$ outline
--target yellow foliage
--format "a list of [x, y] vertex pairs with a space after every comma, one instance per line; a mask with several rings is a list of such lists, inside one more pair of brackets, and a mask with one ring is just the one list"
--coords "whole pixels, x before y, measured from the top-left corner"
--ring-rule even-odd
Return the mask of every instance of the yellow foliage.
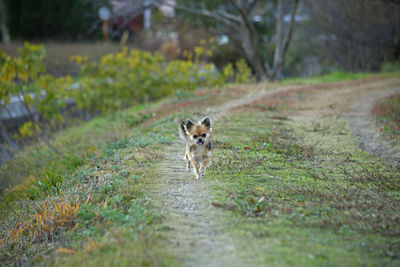
[[251, 76], [251, 70], [244, 59], [242, 59], [238, 61], [237, 60], [236, 65], [237, 71], [235, 81], [237, 83], [247, 83], [249, 80]]
[[230, 81], [233, 80], [234, 75], [234, 71], [233, 68], [232, 63], [228, 63], [223, 69], [223, 76], [226, 81]]
[[69, 56], [69, 60], [72, 62], [74, 62], [80, 65], [86, 63], [88, 61], [88, 57], [87, 56], [73, 55], [74, 56]]
[[32, 137], [35, 131], [39, 130], [38, 129], [33, 123], [34, 122], [29, 121], [29, 122], [24, 123], [20, 128], [19, 130], [22, 137], [24, 138], [28, 137]]

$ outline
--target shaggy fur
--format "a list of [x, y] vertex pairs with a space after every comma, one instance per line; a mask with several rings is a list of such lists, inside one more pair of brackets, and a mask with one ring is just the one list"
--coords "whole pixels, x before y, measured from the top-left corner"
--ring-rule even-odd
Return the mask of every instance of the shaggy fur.
[[186, 168], [189, 172], [192, 164], [197, 179], [202, 178], [205, 173], [206, 169], [210, 166], [211, 162], [211, 155], [212, 145], [211, 136], [212, 132], [211, 123], [209, 117], [206, 117], [198, 123], [194, 123], [191, 119], [182, 120], [179, 125], [179, 133], [181, 137], [186, 143], [186, 150], [184, 158], [187, 162]]

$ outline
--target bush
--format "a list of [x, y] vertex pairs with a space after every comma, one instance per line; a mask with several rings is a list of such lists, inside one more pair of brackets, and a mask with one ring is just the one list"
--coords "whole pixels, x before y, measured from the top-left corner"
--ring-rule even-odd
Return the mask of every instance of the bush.
[[400, 71], [400, 61], [396, 62], [388, 62], [383, 64], [381, 70], [384, 72], [391, 72]]
[[199, 86], [213, 86], [222, 84], [223, 80], [216, 70], [213, 64], [197, 64], [190, 60], [173, 60], [167, 63], [165, 59], [161, 53], [153, 53], [132, 49], [123, 48], [121, 52], [114, 54], [109, 54], [102, 57], [99, 63], [91, 63], [78, 56], [73, 57], [72, 60], [83, 63], [81, 70], [78, 90], [72, 91], [72, 97], [80, 109], [85, 109], [93, 112], [100, 111], [104, 113], [121, 109], [134, 104], [158, 99], [173, 94], [177, 91], [190, 91], [195, 89]]
[[239, 83], [248, 83], [251, 78], [251, 68], [249, 67], [244, 59], [241, 59], [235, 62], [236, 73], [235, 71], [232, 63], [229, 63], [223, 68], [222, 73], [224, 80]]
[[18, 50], [19, 56], [13, 58], [0, 50], [0, 108], [4, 107], [9, 103], [11, 95], [20, 95], [23, 103], [29, 112], [29, 120], [19, 127], [19, 137], [22, 141], [28, 138], [42, 138], [50, 148], [58, 152], [46, 139], [47, 133], [65, 126], [65, 119], [62, 115], [61, 111], [66, 108], [68, 102], [72, 100], [80, 111], [88, 112], [95, 115], [100, 113], [105, 114], [125, 108], [139, 103], [157, 100], [167, 96], [173, 95], [177, 92], [182, 93], [195, 90], [198, 86], [216, 86], [221, 85], [227, 80], [242, 83], [247, 82], [251, 75], [251, 70], [243, 59], [235, 63], [236, 74], [230, 64], [221, 75], [213, 64], [202, 63], [203, 59], [212, 54], [211, 50], [207, 49], [202, 46], [196, 46], [193, 53], [186, 51], [185, 60], [172, 60], [168, 62], [161, 53], [152, 53], [134, 49], [130, 50], [125, 47], [120, 52], [108, 54], [102, 57], [100, 62], [89, 62], [86, 57], [78, 56], [71, 56], [70, 60], [82, 66], [77, 80], [67, 76], [57, 78], [47, 74], [43, 64], [46, 49], [41, 45], [32, 45], [26, 42], [24, 46]]

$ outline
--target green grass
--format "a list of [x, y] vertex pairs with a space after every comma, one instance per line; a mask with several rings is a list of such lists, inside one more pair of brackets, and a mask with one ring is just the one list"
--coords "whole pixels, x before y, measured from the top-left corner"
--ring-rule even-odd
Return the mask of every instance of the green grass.
[[[87, 122], [83, 122], [58, 133], [52, 138], [52, 144], [61, 152], [61, 156], [56, 154], [44, 144], [38, 143], [27, 147], [6, 164], [0, 166], [0, 185], [2, 189], [3, 200], [2, 205], [6, 204], [10, 201], [18, 200], [25, 197], [24, 188], [29, 187], [31, 180], [39, 180], [46, 176], [47, 168], [51, 167], [56, 172], [63, 176], [72, 173], [79, 166], [84, 163], [87, 158], [105, 148], [109, 143], [126, 137], [135, 125], [140, 112], [150, 105], [139, 105], [121, 112], [112, 114], [105, 117], [99, 117]], [[19, 187], [15, 188], [16, 184]]]
[[[3, 208], [1, 223], [1, 246], [0, 261], [10, 264], [29, 264], [40, 263], [46, 253], [53, 252], [54, 264], [69, 265], [81, 264], [90, 265], [112, 263], [123, 258], [121, 262], [134, 262], [138, 265], [161, 265], [173, 261], [173, 257], [162, 251], [152, 251], [157, 249], [157, 242], [149, 229], [151, 224], [160, 220], [158, 213], [152, 208], [145, 191], [147, 184], [152, 182], [143, 178], [145, 174], [151, 174], [153, 164], [159, 157], [156, 151], [163, 145], [170, 143], [175, 137], [175, 122], [179, 113], [155, 121], [146, 125], [140, 125], [125, 132], [123, 138], [107, 142], [93, 153], [88, 155], [84, 163], [72, 172], [65, 174], [62, 181], [58, 173], [49, 169], [45, 180], [33, 181], [35, 188], [27, 187], [24, 193], [18, 193], [19, 199], [10, 200], [9, 205]], [[56, 210], [59, 201], [79, 203], [79, 208], [76, 213], [62, 219], [69, 221], [68, 225], [55, 226]], [[42, 214], [46, 205], [46, 224], [50, 229], [35, 224], [37, 213]], [[29, 230], [16, 237], [12, 232], [21, 229], [21, 225], [27, 226]], [[98, 118], [88, 124], [95, 125], [107, 118]], [[87, 124], [77, 129], [92, 130]], [[104, 134], [110, 135], [113, 128], [108, 128]], [[124, 120], [126, 112], [118, 115]], [[33, 236], [28, 233], [39, 231]], [[25, 197], [29, 192], [33, 197]], [[150, 242], [153, 249], [148, 248]], [[38, 205], [42, 207], [38, 212]], [[112, 121], [116, 123], [115, 116]]]
[[302, 84], [306, 85], [311, 84], [309, 85], [321, 83], [337, 82], [356, 79], [375, 77], [394, 76], [399, 76], [400, 72], [399, 71], [383, 73], [353, 73], [338, 71], [333, 72], [319, 76], [308, 78], [290, 78], [282, 80], [281, 83], [288, 84]]
[[[221, 117], [213, 127], [214, 141], [213, 163], [206, 176], [214, 197], [214, 206], [227, 211], [223, 213], [233, 239], [237, 238], [242, 258], [255, 260], [258, 265], [398, 265], [400, 256], [399, 221], [400, 192], [398, 171], [377, 158], [359, 150], [355, 139], [350, 134], [343, 119], [333, 117], [317, 118], [312, 117], [292, 119], [267, 108], [258, 107], [253, 111], [239, 112]], [[162, 247], [165, 243], [152, 229], [162, 218], [145, 193], [154, 185], [154, 166], [159, 160], [159, 151], [176, 140], [176, 120], [188, 114], [179, 109], [167, 114], [163, 108], [155, 119], [152, 110], [164, 103], [155, 103], [150, 105], [141, 105], [72, 127], [55, 135], [52, 142], [64, 155], [57, 156], [41, 143], [29, 147], [0, 169], [1, 184], [11, 188], [3, 193], [0, 226], [0, 261], [6, 264], [87, 265], [179, 265], [179, 261]], [[78, 211], [62, 215], [58, 213], [57, 206], [61, 203], [66, 206], [79, 203]], [[164, 102], [174, 104], [200, 98], [193, 95], [177, 96]], [[46, 228], [37, 224], [38, 215], [43, 214], [46, 206]], [[15, 232], [22, 226], [39, 231], [24, 231], [16, 236]], [[203, 110], [190, 105], [186, 111], [193, 113]], [[57, 223], [62, 218], [66, 223]]]
[[[234, 223], [234, 229], [240, 228], [256, 239], [255, 244], [269, 252], [263, 255], [265, 262], [276, 265], [365, 265], [397, 265], [400, 260], [399, 218], [400, 189], [398, 171], [378, 159], [359, 150], [356, 141], [349, 133], [344, 122], [336, 118], [304, 118], [300, 120], [273, 120], [273, 111], [245, 113], [227, 116], [214, 126], [215, 150], [213, 157], [213, 164], [207, 175], [212, 178], [212, 185], [215, 198], [214, 207], [231, 210], [231, 219]], [[256, 248], [249, 244], [243, 253], [251, 255]], [[316, 129], [315, 124], [325, 125]], [[278, 242], [275, 246], [267, 245]]]

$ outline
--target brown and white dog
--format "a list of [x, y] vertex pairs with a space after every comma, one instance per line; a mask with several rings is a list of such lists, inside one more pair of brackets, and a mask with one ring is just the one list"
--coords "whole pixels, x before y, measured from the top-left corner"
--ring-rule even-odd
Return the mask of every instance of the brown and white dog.
[[184, 158], [187, 162], [186, 168], [189, 172], [191, 168], [191, 164], [193, 165], [196, 177], [198, 179], [202, 178], [205, 172], [207, 167], [211, 164], [211, 155], [212, 145], [211, 136], [212, 132], [211, 123], [209, 117], [206, 117], [199, 122], [195, 124], [191, 119], [181, 120], [179, 127], [179, 133], [181, 137], [186, 143], [186, 150]]

